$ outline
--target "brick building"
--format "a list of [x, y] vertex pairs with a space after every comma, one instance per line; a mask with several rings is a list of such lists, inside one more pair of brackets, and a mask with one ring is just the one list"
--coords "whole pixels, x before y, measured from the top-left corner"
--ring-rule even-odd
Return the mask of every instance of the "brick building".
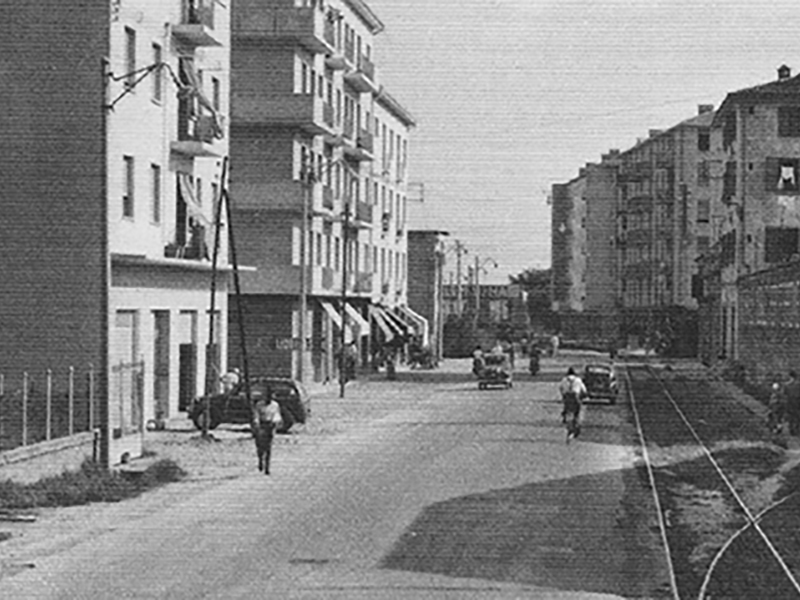
[[[379, 82], [374, 57], [375, 39], [385, 26], [363, 0], [240, 0], [233, 4], [231, 187], [241, 263], [257, 268], [243, 278], [247, 339], [252, 372], [295, 376], [305, 381], [327, 382], [337, 376], [337, 357], [342, 341], [356, 341], [363, 363], [384, 344], [406, 333], [408, 328], [394, 313], [406, 303], [406, 199], [409, 134], [416, 120]], [[239, 343], [231, 339], [231, 364], [240, 364]]]
[[[213, 201], [219, 190], [222, 159], [227, 153], [226, 106], [228, 79], [228, 9], [213, 1], [166, 0], [162, 2], [89, 0], [77, 7], [67, 2], [21, 0], [1, 11], [0, 47], [6, 59], [0, 77], [0, 102], [4, 107], [5, 134], [0, 142], [0, 176], [4, 198], [0, 206], [0, 228], [5, 256], [0, 265], [0, 367], [8, 400], [19, 387], [23, 372], [29, 373], [30, 419], [43, 415], [43, 372], [52, 370], [52, 421], [66, 421], [66, 397], [75, 395], [76, 429], [100, 427], [105, 459], [112, 463], [140, 453], [145, 422], [177, 415], [226, 365], [227, 282], [221, 277], [216, 298], [216, 336], [208, 341], [211, 263], [208, 259], [213, 219]], [[17, 423], [3, 422], [4, 437], [18, 436]], [[14, 407], [3, 405], [3, 417], [14, 416]], [[30, 423], [32, 435], [26, 441], [37, 441], [36, 423]], [[66, 374], [71, 366], [77, 376], [69, 383]]]

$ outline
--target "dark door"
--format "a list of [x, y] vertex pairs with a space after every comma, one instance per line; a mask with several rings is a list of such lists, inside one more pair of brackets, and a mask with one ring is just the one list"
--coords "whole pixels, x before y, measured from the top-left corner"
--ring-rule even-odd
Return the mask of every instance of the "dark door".
[[155, 334], [154, 345], [154, 390], [155, 418], [159, 420], [169, 418], [170, 370], [169, 366], [170, 358], [170, 311], [154, 311]]
[[186, 411], [189, 407], [195, 395], [196, 369], [196, 348], [194, 344], [181, 344], [179, 347], [179, 411]]

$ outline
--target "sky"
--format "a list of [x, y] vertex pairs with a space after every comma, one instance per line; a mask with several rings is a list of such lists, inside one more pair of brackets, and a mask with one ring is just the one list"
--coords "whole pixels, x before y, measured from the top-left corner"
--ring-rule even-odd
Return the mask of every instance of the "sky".
[[[699, 104], [720, 104], [729, 92], [774, 80], [782, 63], [800, 74], [800, 4], [795, 0], [746, 1], [722, 0], [366, 0], [387, 28], [375, 40], [374, 55], [379, 82], [417, 118], [418, 126], [412, 131], [410, 146], [410, 180], [424, 184], [424, 204], [409, 206], [410, 227], [449, 231], [450, 244], [459, 239], [469, 251], [463, 260], [482, 264], [481, 282], [500, 283], [528, 268], [550, 267], [550, 213], [547, 198], [553, 183], [569, 182], [586, 162], [597, 162], [612, 147], [625, 151], [652, 129], [665, 129], [695, 115]], [[454, 270], [454, 252], [449, 253], [447, 271]]]

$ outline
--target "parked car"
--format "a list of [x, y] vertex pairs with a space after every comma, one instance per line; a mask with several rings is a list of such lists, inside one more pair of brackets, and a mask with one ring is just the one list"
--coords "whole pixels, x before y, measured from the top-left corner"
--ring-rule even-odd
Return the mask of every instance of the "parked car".
[[615, 404], [617, 399], [618, 391], [618, 385], [615, 372], [613, 366], [606, 364], [587, 364], [584, 370], [583, 377], [583, 381], [587, 391], [588, 399], [604, 399], [608, 400], [610, 404]]
[[[300, 382], [289, 378], [257, 377], [250, 380], [251, 396], [252, 401], [259, 397], [274, 397], [280, 406], [283, 425], [277, 432], [286, 433], [296, 423], [305, 423], [311, 412], [310, 396]], [[202, 430], [206, 417], [206, 406], [210, 407], [209, 429], [214, 429], [221, 423], [244, 424], [250, 423], [252, 419], [251, 405], [247, 398], [244, 383], [240, 383], [228, 392], [196, 398], [190, 407], [189, 415], [197, 428]]]

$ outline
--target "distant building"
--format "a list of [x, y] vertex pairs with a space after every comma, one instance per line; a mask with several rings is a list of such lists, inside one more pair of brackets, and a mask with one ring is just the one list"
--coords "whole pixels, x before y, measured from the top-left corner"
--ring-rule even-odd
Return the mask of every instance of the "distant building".
[[[45, 370], [52, 370], [52, 436], [66, 435], [70, 413], [76, 432], [95, 427], [101, 430], [104, 459], [113, 464], [140, 454], [145, 423], [180, 415], [195, 396], [215, 387], [226, 362], [227, 280], [219, 277], [212, 315], [210, 286], [214, 233], [214, 215], [228, 143], [229, 9], [215, 1], [89, 0], [79, 3], [20, 0], [7, 10], [0, 25], [0, 49], [6, 58], [0, 88], [5, 130], [0, 145], [0, 177], [4, 198], [0, 206], [0, 236], [5, 254], [0, 265], [0, 367], [7, 399], [20, 391], [25, 371], [30, 385], [27, 444], [45, 438]], [[20, 407], [3, 404], [3, 447], [20, 444]], [[227, 245], [223, 242], [220, 267], [227, 271]], [[67, 400], [71, 394], [75, 400], [72, 413]], [[209, 340], [211, 319], [216, 325]]]
[[444, 321], [443, 281], [443, 272], [445, 261], [444, 238], [449, 235], [447, 231], [433, 230], [413, 230], [408, 232], [408, 307], [425, 319], [427, 343], [438, 362], [443, 356], [442, 338]]
[[660, 347], [676, 354], [695, 355], [697, 346], [696, 298], [698, 275], [697, 257], [707, 250], [709, 243], [709, 212], [713, 164], [711, 155], [710, 128], [714, 118], [713, 105], [700, 105], [697, 115], [665, 131], [651, 130], [650, 136], [621, 154], [618, 177], [617, 236], [620, 304], [622, 315], [622, 332], [630, 344]]

